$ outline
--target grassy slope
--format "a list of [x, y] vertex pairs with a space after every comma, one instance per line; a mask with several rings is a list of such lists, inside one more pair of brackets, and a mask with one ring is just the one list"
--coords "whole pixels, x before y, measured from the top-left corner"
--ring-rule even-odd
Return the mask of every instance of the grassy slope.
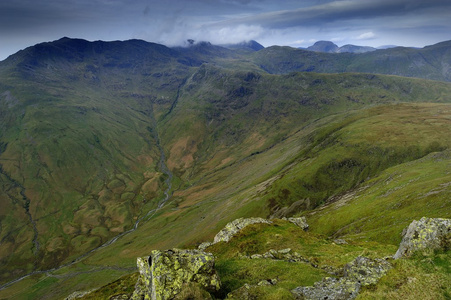
[[[275, 278], [279, 280], [277, 286], [253, 288], [249, 292], [260, 299], [291, 299], [288, 290], [300, 285], [309, 285], [325, 276], [330, 276], [320, 269], [325, 266], [340, 267], [357, 256], [382, 257], [394, 254], [401, 239], [401, 232], [411, 221], [423, 216], [451, 218], [450, 185], [450, 175], [451, 157], [448, 149], [438, 152], [432, 152], [420, 158], [388, 168], [362, 184], [356, 189], [329, 200], [333, 202], [306, 213], [311, 232], [305, 233], [289, 223], [278, 221], [273, 225], [254, 225], [247, 228], [229, 243], [221, 243], [209, 248], [217, 257], [217, 268], [223, 283], [223, 289], [218, 296], [222, 296], [246, 283], [255, 284], [262, 280]], [[444, 149], [449, 147], [450, 104], [402, 104], [376, 107], [356, 114], [364, 117], [356, 118], [355, 114], [347, 118], [353, 121], [335, 131], [335, 135], [345, 132], [348, 141], [366, 144], [368, 140], [385, 147], [401, 144], [415, 145], [420, 148], [430, 143], [430, 139], [440, 140]], [[394, 267], [378, 285], [365, 288], [358, 299], [412, 299], [423, 298], [446, 299], [451, 292], [447, 283], [450, 279], [449, 270], [450, 254], [441, 252], [418, 253], [413, 259], [393, 262]], [[262, 254], [271, 249], [289, 248], [319, 265], [319, 269], [300, 263], [288, 264], [282, 261], [253, 260], [243, 259], [240, 255]], [[309, 173], [307, 168], [296, 169], [296, 164], [290, 164], [282, 178], [288, 177], [290, 172], [297, 171], [297, 177], [307, 176], [303, 172]], [[330, 151], [330, 155], [339, 158], [343, 154], [330, 144], [321, 151]], [[318, 135], [337, 124], [327, 123], [309, 134]], [[251, 188], [252, 192], [246, 195], [256, 201], [262, 201], [258, 197], [259, 191]], [[96, 294], [111, 295], [122, 291], [100, 289]], [[349, 244], [339, 245], [333, 243], [334, 238], [344, 238]], [[289, 138], [283, 146], [288, 149], [292, 142]], [[252, 210], [253, 205], [248, 202], [247, 207]], [[257, 157], [251, 165], [259, 163]], [[260, 190], [269, 184], [259, 185]], [[374, 134], [380, 138], [374, 140]]]
[[[312, 125], [283, 141], [280, 145], [260, 154], [216, 172], [186, 190], [175, 193], [173, 204], [162, 211], [153, 220], [131, 235], [123, 238], [113, 245], [95, 254], [74, 270], [86, 270], [106, 265], [133, 266], [136, 256], [145, 255], [151, 248], [166, 248], [181, 244], [183, 237], [189, 241], [185, 246], [192, 245], [211, 238], [226, 222], [242, 215], [265, 215], [269, 214], [265, 198], [260, 196], [267, 190], [272, 190], [277, 182], [290, 176], [280, 176], [280, 168], [285, 165], [282, 173], [288, 174], [297, 170], [299, 178], [306, 175], [296, 167], [304, 161], [299, 159], [299, 154], [309, 149], [307, 141], [309, 136], [319, 136], [335, 124], [329, 120], [323, 124]], [[449, 188], [446, 172], [449, 168], [447, 151], [439, 155], [432, 153], [428, 156], [387, 169], [361, 185], [370, 187], [346, 204], [338, 201], [307, 216], [313, 232], [353, 240], [360, 245], [365, 245], [365, 241], [376, 241], [382, 245], [377, 247], [394, 251], [400, 240], [400, 232], [411, 220], [426, 215], [421, 209], [424, 205], [431, 216], [450, 217], [450, 203], [445, 201]], [[381, 138], [378, 142], [393, 146], [402, 141], [420, 147], [428, 144], [432, 133], [444, 145], [448, 146], [449, 116], [449, 104], [404, 104], [395, 106], [384, 106], [345, 115], [353, 121], [342, 127], [340, 132], [346, 132], [349, 140], [366, 144], [367, 134], [377, 133], [379, 128], [393, 122], [392, 130], [405, 133], [398, 139]], [[61, 290], [61, 296], [77, 289], [84, 290], [108, 281], [108, 277], [99, 277], [100, 272], [82, 275], [78, 275], [71, 285]], [[398, 192], [428, 194], [424, 201], [414, 202], [409, 210], [397, 210], [392, 207], [404, 207], [397, 200]], [[404, 183], [411, 181], [410, 177], [400, 181], [394, 180], [387, 186], [387, 178], [399, 175], [399, 169], [406, 169], [408, 174], [418, 172], [418, 165], [422, 165], [426, 173], [409, 186]], [[411, 124], [403, 121], [399, 114], [406, 116], [421, 115], [424, 121], [431, 117], [435, 122], [420, 122], [422, 129], [409, 132]], [[373, 200], [373, 190], [383, 195], [388, 191], [394, 190], [393, 194], [385, 196], [382, 206]], [[52, 284], [38, 288], [36, 295], [46, 295], [52, 288]], [[340, 154], [332, 144], [321, 152], [330, 150], [330, 155], [340, 159]], [[335, 116], [335, 123], [343, 121], [344, 116]], [[63, 275], [72, 273], [71, 269], [58, 272]], [[90, 278], [97, 281], [92, 285], [87, 283]], [[417, 184], [422, 187], [421, 193], [416, 191]], [[355, 114], [368, 117], [356, 119]], [[260, 178], [253, 177], [249, 174], [260, 174]], [[31, 284], [42, 277], [27, 281]], [[444, 158], [438, 164], [435, 160], [440, 157]], [[342, 218], [351, 214], [356, 216], [352, 218]], [[445, 126], [442, 130], [437, 130], [444, 122]], [[389, 206], [391, 214], [385, 214]]]

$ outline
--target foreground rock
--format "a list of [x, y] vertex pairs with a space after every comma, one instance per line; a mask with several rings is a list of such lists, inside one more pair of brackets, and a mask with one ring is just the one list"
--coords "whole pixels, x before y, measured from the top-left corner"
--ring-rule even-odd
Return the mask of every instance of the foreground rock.
[[296, 225], [301, 228], [305, 231], [307, 231], [309, 227], [309, 225], [308, 225], [305, 217], [300, 217], [296, 218], [290, 217], [292, 218], [282, 218], [282, 220], [285, 220], [290, 222]]
[[418, 221], [414, 220], [408, 227], [405, 233], [398, 249], [394, 257], [396, 259], [409, 256], [416, 251], [426, 249], [444, 249], [451, 246], [451, 219], [433, 218], [427, 218], [423, 217]]
[[227, 224], [214, 238], [213, 244], [223, 241], [227, 242], [237, 233], [245, 227], [252, 224], [262, 223], [271, 224], [272, 222], [268, 220], [261, 218], [239, 218]]
[[373, 260], [365, 257], [357, 257], [355, 260], [345, 266], [343, 270], [344, 277], [338, 278], [332, 278], [328, 277], [319, 282], [316, 282], [313, 287], [298, 287], [291, 291], [296, 299], [317, 299], [342, 300], [355, 299], [357, 296], [362, 286], [366, 286], [377, 283], [377, 282], [391, 267], [390, 263], [382, 259]]
[[159, 300], [174, 299], [184, 288], [193, 284], [210, 292], [214, 292], [220, 290], [220, 280], [214, 268], [214, 258], [212, 254], [197, 250], [188, 250], [173, 249], [164, 251], [156, 250], [152, 251], [149, 257], [138, 258], [137, 263], [140, 274], [140, 276], [131, 299], [146, 299]]

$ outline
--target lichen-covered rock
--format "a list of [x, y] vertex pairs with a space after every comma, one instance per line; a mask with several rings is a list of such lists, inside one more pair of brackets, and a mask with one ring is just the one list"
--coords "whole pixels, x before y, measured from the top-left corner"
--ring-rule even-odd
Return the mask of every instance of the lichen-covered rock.
[[282, 220], [286, 220], [296, 225], [301, 228], [305, 231], [307, 231], [309, 227], [309, 226], [306, 221], [306, 218], [304, 217], [299, 217], [297, 218], [282, 218]]
[[211, 242], [205, 242], [201, 243], [198, 247], [198, 249], [203, 251], [214, 243]]
[[320, 282], [316, 282], [313, 287], [298, 287], [292, 290], [292, 293], [296, 299], [315, 300], [319, 299], [338, 300], [342, 300], [355, 299], [357, 296], [361, 286], [357, 281], [348, 280], [347, 278], [335, 278], [327, 277]]
[[385, 275], [387, 271], [391, 269], [391, 264], [387, 261], [383, 259], [375, 259], [375, 260], [364, 257], [359, 256], [354, 260], [350, 263], [347, 264], [344, 268], [344, 277], [359, 282], [363, 286], [374, 284], [384, 275]]
[[138, 258], [137, 263], [140, 274], [141, 275], [135, 287], [135, 291], [131, 299], [145, 299], [160, 300], [173, 299], [182, 289], [185, 284], [193, 282], [208, 291], [218, 291], [220, 288], [220, 281], [214, 268], [214, 258], [212, 254], [197, 250], [188, 250], [172, 249], [164, 251], [153, 250], [149, 257]]
[[252, 224], [261, 223], [271, 224], [272, 222], [268, 220], [261, 218], [240, 218], [228, 223], [214, 238], [213, 244], [223, 241], [227, 242], [237, 233], [242, 229], [247, 226]]
[[366, 286], [377, 283], [377, 282], [391, 267], [390, 263], [385, 260], [379, 259], [374, 260], [363, 257], [357, 257], [355, 260], [345, 266], [343, 270], [344, 277], [338, 278], [332, 278], [328, 277], [316, 283], [311, 287], [298, 287], [292, 290], [292, 293], [296, 299], [317, 299], [342, 300], [355, 299], [357, 296], [362, 286]]
[[396, 259], [406, 256], [406, 257], [410, 256], [413, 252], [424, 249], [439, 249], [449, 247], [451, 242], [451, 219], [433, 218], [427, 218], [423, 217], [418, 221], [414, 220], [408, 227], [405, 233], [398, 249], [394, 257]]

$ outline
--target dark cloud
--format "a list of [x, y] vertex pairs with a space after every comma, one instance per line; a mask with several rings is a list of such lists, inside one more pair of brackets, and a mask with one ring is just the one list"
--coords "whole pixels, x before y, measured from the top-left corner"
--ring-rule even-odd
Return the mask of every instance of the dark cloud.
[[400, 44], [418, 46], [450, 39], [451, 25], [449, 21], [449, 12], [451, 12], [451, 1], [447, 0], [302, 0], [159, 0], [39, 0], [0, 1], [0, 60], [20, 49], [38, 42], [53, 40], [65, 36], [84, 38], [90, 40], [120, 40], [138, 38], [170, 45], [175, 45], [191, 38], [198, 40], [208, 40], [214, 43], [238, 42], [242, 40], [255, 39], [267, 46], [275, 44], [308, 46], [316, 40], [326, 39], [344, 43], [366, 42], [373, 46], [384, 44]]
[[442, 10], [451, 11], [451, 1], [437, 0], [426, 1], [412, 0], [386, 0], [376, 1], [354, 0], [346, 1], [335, 1], [324, 4], [293, 10], [285, 10], [261, 14], [243, 18], [234, 19], [216, 24], [220, 26], [238, 24], [247, 24], [258, 25], [269, 28], [282, 28], [302, 26], [317, 26], [339, 21], [344, 20], [352, 20], [371, 19], [390, 16], [403, 16], [413, 13], [420, 13], [418, 17], [429, 15], [429, 18], [433, 18], [435, 13]]

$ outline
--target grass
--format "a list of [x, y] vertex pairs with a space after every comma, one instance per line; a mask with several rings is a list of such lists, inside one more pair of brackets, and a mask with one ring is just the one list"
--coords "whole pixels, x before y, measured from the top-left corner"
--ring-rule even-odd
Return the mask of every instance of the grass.
[[450, 299], [451, 291], [449, 283], [451, 281], [450, 270], [451, 253], [436, 252], [428, 255], [418, 254], [412, 259], [401, 259], [393, 262], [394, 268], [389, 271], [380, 281], [376, 286], [371, 286], [363, 289], [357, 299]]

